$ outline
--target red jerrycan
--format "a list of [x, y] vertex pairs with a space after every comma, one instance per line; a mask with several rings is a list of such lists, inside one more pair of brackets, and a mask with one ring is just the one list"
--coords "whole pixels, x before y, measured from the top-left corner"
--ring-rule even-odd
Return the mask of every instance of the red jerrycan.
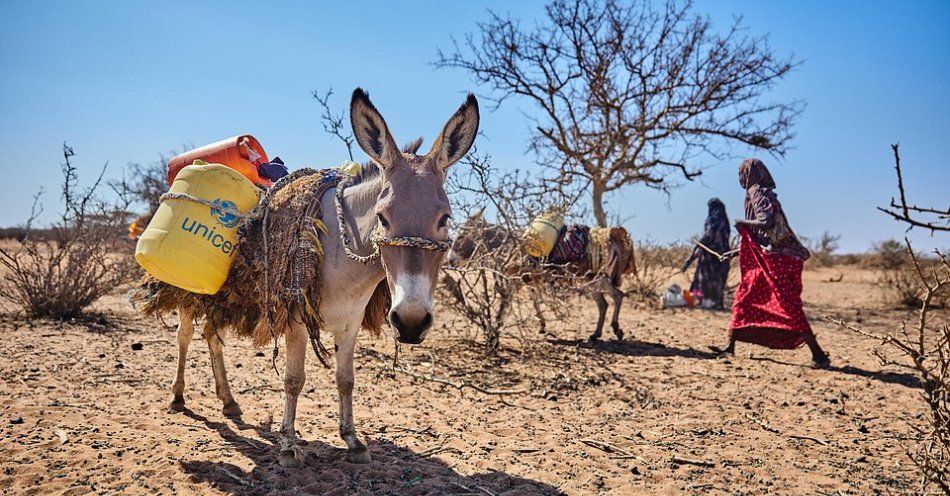
[[201, 160], [205, 162], [223, 164], [238, 172], [255, 184], [267, 187], [271, 185], [271, 181], [260, 176], [257, 169], [258, 165], [269, 161], [266, 153], [257, 139], [250, 135], [245, 134], [232, 137], [180, 154], [171, 159], [168, 164], [168, 181], [170, 186], [181, 169], [193, 164], [195, 160]]

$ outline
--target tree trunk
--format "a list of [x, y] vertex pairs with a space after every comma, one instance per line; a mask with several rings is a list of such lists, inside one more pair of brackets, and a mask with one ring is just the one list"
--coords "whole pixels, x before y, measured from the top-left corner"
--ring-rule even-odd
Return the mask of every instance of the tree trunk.
[[596, 180], [592, 182], [592, 205], [596, 222], [598, 227], [607, 227], [607, 219], [603, 203], [603, 197], [605, 186]]
[[492, 357], [497, 356], [500, 346], [500, 330], [496, 328], [485, 329], [485, 354]]

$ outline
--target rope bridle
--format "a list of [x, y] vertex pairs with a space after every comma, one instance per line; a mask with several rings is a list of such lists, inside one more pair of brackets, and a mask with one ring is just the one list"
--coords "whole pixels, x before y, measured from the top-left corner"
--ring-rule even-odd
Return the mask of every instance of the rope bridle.
[[346, 188], [351, 185], [351, 176], [346, 174], [337, 186], [335, 198], [335, 204], [340, 230], [340, 236], [346, 256], [355, 261], [365, 264], [380, 259], [380, 246], [393, 246], [445, 252], [451, 248], [451, 242], [430, 239], [422, 237], [410, 236], [388, 237], [378, 236], [378, 222], [370, 239], [373, 246], [373, 253], [365, 256], [357, 254], [351, 249], [348, 228], [345, 222], [343, 206], [343, 194]]

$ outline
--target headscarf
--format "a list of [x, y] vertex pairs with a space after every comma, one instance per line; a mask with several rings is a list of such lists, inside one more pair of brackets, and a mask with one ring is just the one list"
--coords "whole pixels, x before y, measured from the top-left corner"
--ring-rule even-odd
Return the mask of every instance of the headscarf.
[[730, 226], [724, 203], [719, 198], [711, 198], [708, 203], [708, 215], [704, 227], [703, 242], [711, 249], [718, 252], [723, 252], [728, 251], [729, 246]]
[[765, 188], [775, 188], [776, 184], [765, 165], [760, 159], [751, 158], [743, 161], [739, 167], [739, 172], [740, 184], [743, 188], [748, 189], [755, 185]]

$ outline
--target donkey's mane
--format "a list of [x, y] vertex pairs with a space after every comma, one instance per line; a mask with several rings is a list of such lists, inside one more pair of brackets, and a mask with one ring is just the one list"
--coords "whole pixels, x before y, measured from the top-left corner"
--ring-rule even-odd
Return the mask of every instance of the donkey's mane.
[[[371, 161], [368, 161], [361, 164], [361, 168], [359, 176], [354, 180], [353, 184], [359, 184], [370, 180], [379, 176], [379, 167]], [[420, 137], [415, 140], [406, 144], [402, 150], [403, 153], [416, 154], [423, 141], [423, 137]]]

